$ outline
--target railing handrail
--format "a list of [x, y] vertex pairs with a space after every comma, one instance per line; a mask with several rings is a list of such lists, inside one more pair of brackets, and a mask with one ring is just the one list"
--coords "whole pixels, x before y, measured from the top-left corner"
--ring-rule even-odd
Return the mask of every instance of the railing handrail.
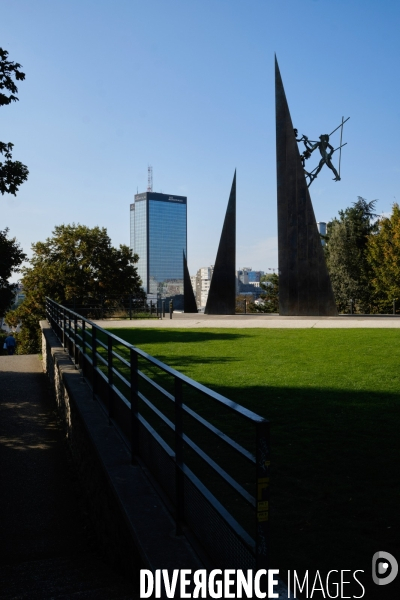
[[[69, 313], [74, 316], [95, 328], [125, 347], [129, 350], [132, 349], [139, 355], [172, 376], [176, 377], [189, 386], [221, 403], [228, 408], [255, 423], [268, 422], [268, 420], [258, 415], [252, 411], [230, 400], [224, 396], [199, 383], [183, 374], [159, 360], [107, 330], [104, 329], [93, 321], [82, 316], [67, 307], [66, 309]], [[50, 298], [46, 297], [46, 299], [54, 303], [61, 308], [66, 308]]]
[[[258, 568], [266, 568], [268, 550], [267, 527], [269, 508], [269, 424], [268, 420], [199, 383], [100, 326], [92, 320], [86, 318], [71, 309], [61, 305], [50, 298], [46, 298], [46, 315], [76, 364], [82, 364], [83, 375], [90, 364], [93, 399], [101, 399], [108, 411], [109, 423], [126, 429], [126, 416], [121, 420], [118, 412], [124, 404], [130, 412], [130, 429], [127, 434], [129, 438], [133, 462], [142, 455], [143, 449], [139, 442], [140, 427], [144, 428], [152, 438], [175, 463], [176, 513], [177, 534], [182, 533], [182, 523], [185, 518], [185, 478], [192, 483], [223, 520], [252, 553]], [[201, 415], [183, 402], [183, 384], [196, 391], [236, 414], [255, 428], [255, 455]], [[189, 448], [255, 512], [256, 524], [254, 539], [220, 501], [209, 488], [210, 484], [199, 479], [191, 469], [184, 457], [184, 447]], [[254, 468], [255, 486], [253, 495], [246, 488], [249, 484], [247, 465], [245, 483], [241, 485], [236, 474], [231, 477], [223, 462], [218, 464], [219, 454], [214, 460], [207, 445], [202, 447], [184, 431], [183, 413], [188, 415], [214, 436], [228, 446], [235, 456], [239, 456]], [[173, 394], [138, 368], [138, 357], [173, 378], [174, 388]], [[159, 409], [151, 396], [143, 394], [139, 389], [139, 380], [143, 380], [175, 406], [175, 415], [172, 420], [166, 413]], [[174, 434], [174, 451], [169, 441], [160, 435], [139, 407], [139, 401]], [[130, 371], [130, 380], [113, 363], [114, 359]], [[124, 357], [125, 352], [116, 351], [113, 347], [114, 341], [128, 352], [129, 360]], [[121, 383], [130, 390], [127, 397], [118, 387]], [[99, 333], [104, 336], [105, 341], [99, 339]], [[104, 381], [105, 387], [99, 385], [100, 381]], [[235, 464], [229, 457], [229, 464]]]

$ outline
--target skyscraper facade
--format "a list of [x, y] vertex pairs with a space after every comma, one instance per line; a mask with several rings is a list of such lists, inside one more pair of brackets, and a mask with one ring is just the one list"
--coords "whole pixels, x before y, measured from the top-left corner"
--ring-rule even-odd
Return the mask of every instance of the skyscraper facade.
[[183, 295], [183, 252], [187, 257], [187, 197], [151, 192], [135, 194], [135, 201], [130, 207], [130, 246], [133, 252], [139, 255], [138, 273], [141, 277], [144, 291], [148, 294], [154, 295], [159, 294], [164, 298]]

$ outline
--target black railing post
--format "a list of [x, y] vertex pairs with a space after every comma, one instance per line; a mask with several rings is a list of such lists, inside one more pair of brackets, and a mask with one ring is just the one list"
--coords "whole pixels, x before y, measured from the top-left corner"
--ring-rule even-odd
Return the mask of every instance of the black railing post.
[[177, 377], [175, 377], [175, 467], [176, 489], [176, 534], [179, 535], [183, 534], [182, 525], [184, 518], [184, 484], [183, 461], [183, 417], [182, 404], [183, 400], [182, 395], [182, 381]]
[[86, 331], [86, 323], [84, 319], [82, 317], [82, 328], [81, 332], [82, 340], [82, 376], [84, 377], [86, 373], [86, 335], [85, 337]]
[[150, 316], [152, 316], [153, 310], [153, 303], [151, 299], [150, 304]]
[[394, 297], [393, 302], [393, 315], [397, 314], [396, 313], [396, 300]]
[[165, 318], [165, 300], [163, 300], [162, 303], [162, 310], [163, 318]]
[[111, 420], [114, 415], [114, 405], [113, 382], [113, 351], [112, 340], [111, 336], [107, 336], [108, 360], [108, 411], [109, 423], [111, 426]]
[[70, 310], [67, 309], [68, 313], [68, 331], [67, 336], [68, 352], [69, 356], [71, 353], [72, 347], [71, 349], [72, 341], [72, 336], [71, 331], [72, 333], [71, 320], [71, 314]]
[[62, 325], [63, 322], [62, 309], [58, 304], [56, 309], [57, 313], [57, 321], [59, 337], [62, 339], [63, 339]]
[[266, 421], [261, 421], [256, 424], [256, 569], [268, 569], [269, 565], [269, 501], [270, 471], [270, 453], [269, 430], [269, 423]]
[[63, 309], [63, 334], [62, 338], [64, 350], [66, 349], [66, 310], [64, 306]]
[[139, 444], [139, 434], [138, 401], [138, 355], [132, 347], [130, 350], [130, 383], [131, 387], [130, 392], [131, 414], [131, 460], [133, 465], [136, 461], [134, 456], [139, 456], [140, 451]]
[[74, 354], [73, 352], [75, 367], [78, 363], [79, 359], [77, 343], [77, 317], [76, 313], [74, 313], [73, 320], [73, 346]]
[[97, 331], [96, 327], [92, 324], [92, 388], [93, 400], [97, 399], [96, 398], [96, 381], [97, 361]]
[[172, 319], [173, 311], [173, 300], [171, 299], [169, 303], [169, 307], [170, 319]]
[[132, 320], [132, 294], [130, 294], [129, 297], [129, 319]]

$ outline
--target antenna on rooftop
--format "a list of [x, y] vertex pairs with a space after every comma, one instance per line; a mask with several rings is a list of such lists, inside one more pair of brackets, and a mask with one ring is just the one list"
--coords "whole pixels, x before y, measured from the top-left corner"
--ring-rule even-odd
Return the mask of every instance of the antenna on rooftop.
[[149, 165], [148, 168], [148, 181], [147, 192], [152, 192], [153, 190], [153, 170], [152, 166]]

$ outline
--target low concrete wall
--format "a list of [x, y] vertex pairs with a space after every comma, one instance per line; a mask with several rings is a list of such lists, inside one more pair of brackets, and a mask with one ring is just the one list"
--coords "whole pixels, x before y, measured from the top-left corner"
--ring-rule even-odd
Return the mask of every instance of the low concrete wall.
[[64, 350], [47, 322], [41, 321], [43, 364], [64, 426], [69, 449], [82, 487], [84, 491], [87, 510], [101, 545], [112, 563], [122, 566], [124, 570], [133, 580], [138, 581], [139, 568], [156, 569], [196, 569], [204, 567], [184, 536], [175, 536], [175, 523], [140, 466], [131, 464], [131, 457], [126, 446], [114, 428], [108, 424], [108, 420], [99, 404], [93, 400], [91, 390]]

